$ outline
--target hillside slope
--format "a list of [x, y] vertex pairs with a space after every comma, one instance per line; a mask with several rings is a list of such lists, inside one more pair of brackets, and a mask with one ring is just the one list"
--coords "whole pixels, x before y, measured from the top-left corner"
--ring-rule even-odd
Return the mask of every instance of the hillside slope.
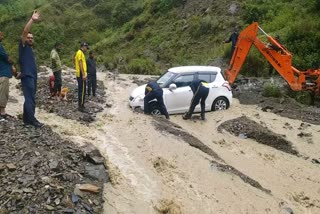
[[[319, 0], [306, 1], [298, 0], [291, 1], [281, 0], [260, 1], [246, 0], [229, 1], [223, 0], [212, 1], [206, 0], [201, 1], [189, 0], [134, 0], [130, 1], [122, 0], [94, 0], [80, 1], [70, 0], [66, 1], [58, 0], [7, 0], [1, 2], [0, 9], [1, 15], [0, 24], [8, 39], [4, 41], [7, 51], [17, 59], [17, 43], [23, 28], [34, 8], [40, 9], [42, 13], [42, 21], [32, 27], [32, 31], [35, 35], [36, 49], [39, 63], [48, 65], [50, 49], [57, 40], [64, 43], [62, 59], [65, 64], [71, 65], [73, 53], [77, 50], [80, 41], [86, 40], [97, 53], [99, 63], [110, 69], [118, 68], [121, 72], [132, 73], [159, 73], [164, 69], [174, 65], [211, 64], [222, 57], [227, 64], [230, 45], [222, 43], [230, 34], [236, 25], [241, 29], [254, 21], [258, 21], [262, 28], [271, 35], [279, 35], [283, 44], [293, 53], [293, 61], [296, 67], [301, 70], [319, 66], [320, 51], [320, 17], [314, 15], [320, 7]], [[257, 51], [253, 50], [243, 68], [244, 72], [258, 71], [262, 74], [266, 71], [268, 64]]]

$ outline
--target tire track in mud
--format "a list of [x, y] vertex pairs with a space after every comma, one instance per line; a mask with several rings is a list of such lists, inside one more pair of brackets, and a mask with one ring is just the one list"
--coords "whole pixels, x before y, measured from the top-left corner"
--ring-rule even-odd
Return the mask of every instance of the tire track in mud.
[[166, 132], [180, 138], [191, 146], [199, 150], [213, 158], [211, 161], [211, 166], [223, 172], [226, 172], [237, 176], [246, 183], [268, 194], [271, 194], [271, 190], [265, 189], [267, 188], [262, 187], [260, 183], [239, 171], [232, 166], [228, 165], [219, 155], [197, 138], [187, 132], [180, 126], [172, 122], [162, 118], [158, 117], [153, 117], [156, 119], [152, 123], [156, 129], [162, 132]]
[[292, 147], [292, 143], [287, 140], [282, 136], [278, 134], [274, 133], [267, 128], [250, 119], [244, 116], [238, 118], [224, 122], [217, 128], [220, 133], [224, 129], [229, 132], [236, 136], [240, 136], [241, 135], [245, 138], [249, 138], [253, 139], [257, 142], [274, 148], [283, 152], [300, 157], [301, 157], [300, 153]]

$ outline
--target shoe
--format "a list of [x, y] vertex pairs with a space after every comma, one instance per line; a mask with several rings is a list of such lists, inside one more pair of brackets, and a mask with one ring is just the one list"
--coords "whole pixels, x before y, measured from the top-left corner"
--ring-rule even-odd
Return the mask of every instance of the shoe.
[[34, 122], [32, 125], [37, 128], [40, 128], [44, 126], [44, 124], [37, 121], [38, 122]]
[[201, 113], [201, 120], [205, 120], [205, 115], [202, 115]]
[[189, 113], [187, 113], [189, 112], [185, 113], [182, 117], [184, 120], [191, 119], [191, 117]]
[[29, 126], [34, 126], [36, 128], [40, 128], [44, 126], [44, 124], [37, 121], [33, 122], [30, 123], [28, 122], [24, 122], [24, 125]]
[[79, 108], [78, 106], [78, 111], [85, 113], [87, 113], [87, 112], [84, 106], [80, 106]]
[[169, 116], [165, 116], [167, 117], [165, 118], [169, 120], [171, 118]]

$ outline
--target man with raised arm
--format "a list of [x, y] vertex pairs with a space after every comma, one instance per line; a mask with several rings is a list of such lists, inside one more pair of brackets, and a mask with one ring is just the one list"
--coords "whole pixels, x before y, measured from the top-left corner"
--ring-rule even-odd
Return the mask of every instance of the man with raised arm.
[[30, 31], [31, 27], [34, 22], [39, 20], [40, 16], [40, 12], [35, 10], [32, 16], [25, 26], [22, 35], [21, 41], [19, 44], [19, 61], [21, 72], [21, 81], [23, 93], [25, 100], [23, 108], [23, 121], [25, 125], [31, 125], [35, 127], [41, 127], [44, 125], [38, 121], [35, 117], [35, 105], [36, 105], [35, 101], [37, 85], [37, 68], [36, 61], [33, 49], [34, 43], [34, 39], [33, 35]]

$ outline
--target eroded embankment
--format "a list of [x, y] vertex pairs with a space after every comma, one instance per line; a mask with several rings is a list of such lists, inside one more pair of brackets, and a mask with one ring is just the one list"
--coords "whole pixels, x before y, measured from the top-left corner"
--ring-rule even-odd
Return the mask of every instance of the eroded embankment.
[[283, 152], [297, 156], [300, 156], [298, 152], [292, 147], [292, 143], [287, 140], [281, 135], [274, 133], [267, 128], [250, 119], [244, 116], [238, 118], [224, 122], [217, 128], [220, 132], [224, 129], [229, 132], [236, 136], [243, 138], [249, 138], [253, 139], [257, 142], [274, 148]]
[[271, 193], [271, 191], [261, 186], [259, 182], [258, 182], [236, 169], [232, 166], [225, 164], [225, 161], [215, 152], [209, 147], [199, 140], [199, 139], [185, 131], [183, 128], [169, 121], [159, 117], [155, 117], [155, 121], [153, 121], [153, 125], [154, 125], [156, 129], [162, 132], [166, 132], [171, 134], [182, 140], [187, 143], [191, 146], [203, 152], [213, 158], [211, 161], [212, 166], [219, 170], [223, 172], [227, 172], [237, 176], [246, 183], [267, 193]]

